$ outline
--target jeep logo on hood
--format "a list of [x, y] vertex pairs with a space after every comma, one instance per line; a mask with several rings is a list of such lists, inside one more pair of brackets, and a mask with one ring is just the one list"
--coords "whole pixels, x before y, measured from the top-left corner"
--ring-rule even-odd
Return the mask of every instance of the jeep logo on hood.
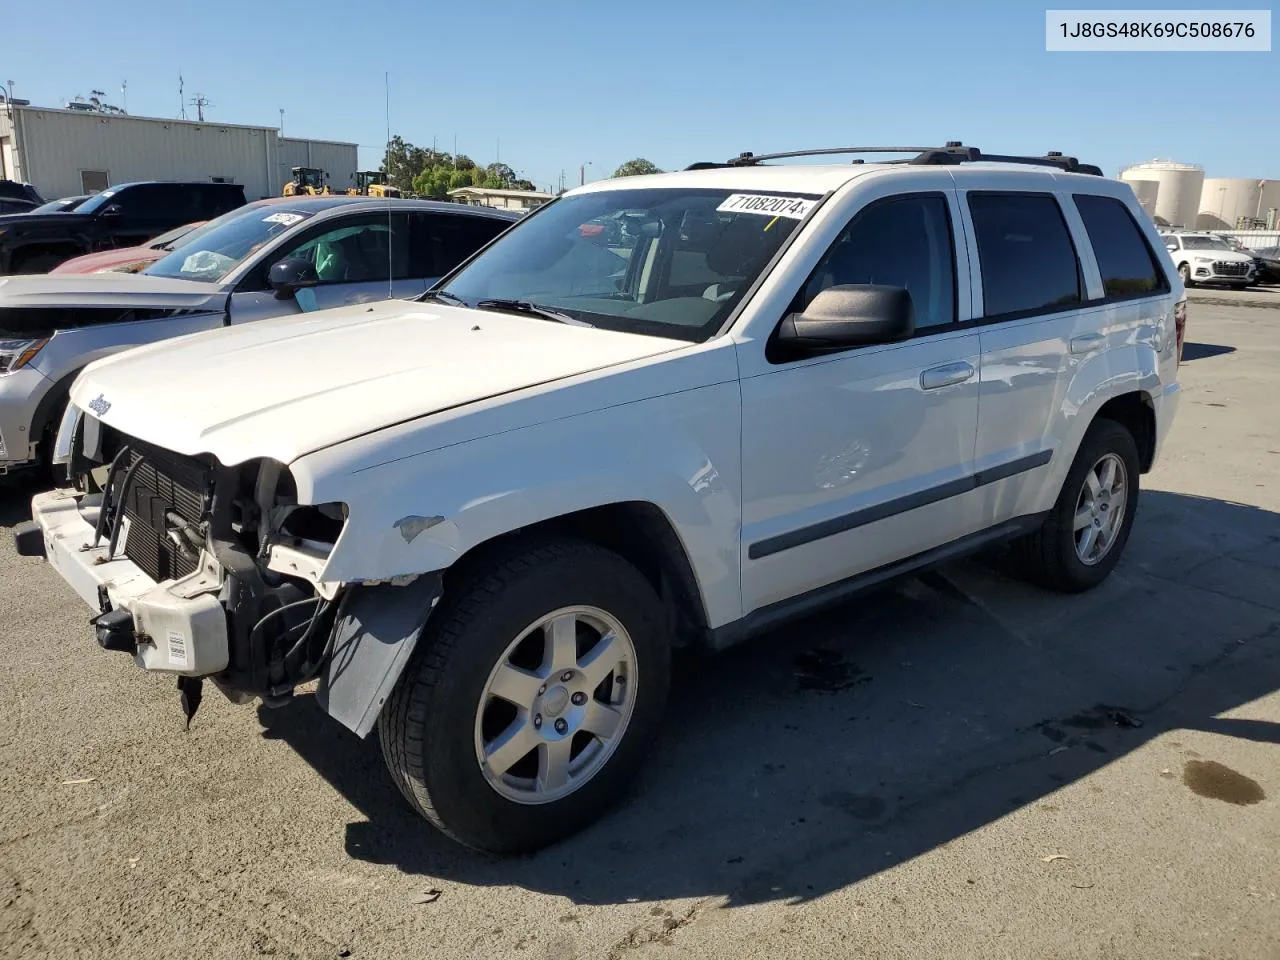
[[105, 399], [104, 395], [100, 393], [97, 397], [90, 401], [87, 408], [99, 417], [105, 416], [112, 404]]

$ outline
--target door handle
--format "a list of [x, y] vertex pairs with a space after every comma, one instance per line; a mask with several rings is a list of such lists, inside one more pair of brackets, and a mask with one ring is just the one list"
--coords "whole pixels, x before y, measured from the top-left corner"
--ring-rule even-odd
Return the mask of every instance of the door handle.
[[1093, 333], [1075, 337], [1070, 340], [1070, 352], [1074, 355], [1088, 354], [1102, 347], [1105, 339], [1102, 334]]
[[972, 364], [964, 361], [945, 364], [924, 370], [919, 377], [922, 390], [933, 390], [965, 382], [973, 377], [976, 372]]

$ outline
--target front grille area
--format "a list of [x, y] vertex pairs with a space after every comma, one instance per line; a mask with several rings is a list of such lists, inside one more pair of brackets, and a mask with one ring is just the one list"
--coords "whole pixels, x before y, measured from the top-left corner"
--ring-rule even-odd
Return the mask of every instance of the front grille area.
[[195, 570], [198, 560], [198, 551], [192, 549], [180, 534], [181, 520], [193, 525], [200, 525], [207, 512], [206, 494], [211, 480], [209, 471], [197, 461], [164, 452], [132, 450], [126, 469], [120, 469], [118, 484], [122, 485], [131, 468], [132, 475], [122, 503], [122, 516], [127, 523], [127, 537], [124, 543], [124, 554], [156, 582], [183, 577]]
[[1251, 264], [1244, 262], [1237, 262], [1217, 261], [1213, 263], [1214, 274], [1221, 276], [1227, 276], [1244, 277], [1248, 275]]

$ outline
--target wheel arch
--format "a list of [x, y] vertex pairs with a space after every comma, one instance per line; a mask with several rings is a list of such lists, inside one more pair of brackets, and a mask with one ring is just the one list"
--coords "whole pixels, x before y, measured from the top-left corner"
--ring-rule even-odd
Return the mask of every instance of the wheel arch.
[[444, 591], [492, 562], [496, 556], [527, 547], [529, 543], [556, 537], [570, 537], [586, 541], [616, 553], [636, 567], [655, 589], [669, 618], [668, 625], [674, 642], [680, 645], [704, 642], [708, 628], [708, 615], [692, 562], [673, 522], [660, 507], [650, 502], [637, 500], [603, 504], [548, 518], [475, 544], [444, 572]]
[[1110, 398], [1096, 411], [1091, 423], [1103, 418], [1117, 423], [1126, 428], [1133, 437], [1138, 449], [1142, 473], [1149, 473], [1154, 463], [1157, 432], [1154, 404], [1149, 394], [1143, 390], [1136, 390]]

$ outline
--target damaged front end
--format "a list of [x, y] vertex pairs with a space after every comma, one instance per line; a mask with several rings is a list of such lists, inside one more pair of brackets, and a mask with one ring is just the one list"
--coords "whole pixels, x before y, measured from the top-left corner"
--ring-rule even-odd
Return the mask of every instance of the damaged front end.
[[326, 710], [363, 737], [370, 729], [439, 593], [439, 577], [417, 577], [410, 588], [385, 597], [376, 586], [325, 581], [324, 568], [348, 521], [343, 503], [301, 504], [288, 467], [268, 458], [225, 467], [210, 456], [184, 456], [123, 433], [72, 407], [59, 433], [54, 462], [66, 466], [70, 488], [39, 495], [33, 501], [34, 524], [42, 531], [41, 552], [99, 613], [93, 619], [99, 643], [106, 649], [128, 652], [143, 669], [175, 675], [188, 721], [200, 704], [203, 679], [210, 679], [232, 700], [243, 703], [257, 696], [269, 707], [287, 702], [298, 685], [320, 678], [319, 700]]

